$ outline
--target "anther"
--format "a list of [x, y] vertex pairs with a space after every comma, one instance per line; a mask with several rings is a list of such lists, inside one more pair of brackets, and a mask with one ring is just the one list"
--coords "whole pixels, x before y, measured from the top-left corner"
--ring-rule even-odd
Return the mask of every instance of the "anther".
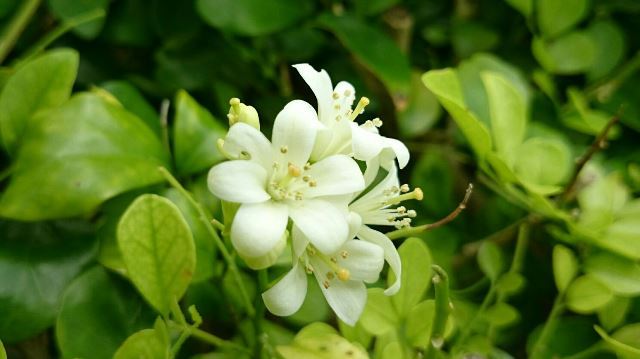
[[327, 280], [326, 279], [323, 283], [324, 288], [327, 289], [330, 287], [329, 281]]
[[376, 127], [381, 127], [383, 125], [383, 121], [378, 118], [376, 118], [372, 120], [373, 125]]
[[297, 191], [295, 194], [295, 200], [302, 200], [304, 198], [302, 192]]
[[306, 182], [310, 182], [308, 181], [312, 178], [310, 176], [306, 175], [302, 177], [303, 181]]
[[344, 95], [345, 97], [349, 97], [351, 95], [351, 91], [348, 89], [344, 91]]
[[307, 274], [313, 274], [314, 270], [314, 268], [310, 265], [309, 264], [305, 266], [305, 270]]
[[240, 156], [241, 159], [250, 160], [251, 158], [251, 154], [249, 152], [245, 151], [241, 151]]
[[311, 164], [308, 162], [304, 165], [303, 169], [304, 167], [304, 170], [309, 170], [311, 168]]
[[337, 258], [333, 257], [330, 258], [331, 262], [336, 263], [337, 263]]
[[363, 112], [365, 107], [370, 103], [369, 99], [366, 97], [361, 97], [356, 107], [351, 113], [349, 117], [349, 120], [354, 121], [357, 116]]
[[409, 192], [410, 190], [410, 188], [408, 184], [404, 184], [400, 187], [400, 191], [403, 193]]
[[284, 154], [286, 154], [288, 151], [288, 147], [286, 146], [281, 146], [280, 148], [280, 152]]
[[335, 278], [333, 277], [335, 277], [333, 272], [330, 271], [326, 273], [326, 276], [328, 280], [331, 280]]
[[339, 94], [338, 93], [334, 91], [332, 95], [333, 99], [337, 99], [339, 98]]
[[314, 180], [310, 180], [308, 183], [310, 187], [315, 187], [317, 186], [317, 182]]
[[415, 218], [417, 216], [417, 212], [414, 210], [411, 210], [407, 211], [407, 216], [411, 218]]
[[342, 281], [346, 281], [350, 279], [350, 273], [347, 269], [341, 268], [337, 273], [337, 277]]
[[300, 168], [295, 165], [291, 163], [289, 163], [288, 168], [288, 174], [293, 177], [298, 177], [301, 175], [301, 171]]
[[344, 259], [347, 259], [349, 255], [349, 253], [345, 250], [344, 250], [340, 252], [340, 256]]

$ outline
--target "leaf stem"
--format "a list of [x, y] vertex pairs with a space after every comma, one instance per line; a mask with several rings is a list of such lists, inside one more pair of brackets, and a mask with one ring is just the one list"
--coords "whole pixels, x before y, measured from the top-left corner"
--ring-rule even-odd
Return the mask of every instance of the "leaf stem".
[[473, 191], [473, 184], [470, 182], [465, 192], [465, 196], [458, 206], [453, 211], [443, 218], [433, 223], [419, 226], [415, 227], [409, 227], [400, 229], [387, 233], [387, 237], [392, 240], [402, 238], [408, 237], [419, 234], [423, 232], [437, 228], [442, 226], [454, 220], [466, 207], [468, 201]]
[[430, 339], [427, 345], [425, 356], [427, 358], [436, 358], [436, 351], [440, 350], [444, 343], [444, 338], [447, 321], [452, 309], [450, 298], [448, 275], [442, 268], [436, 265], [432, 265], [432, 269], [434, 273], [432, 280], [434, 284], [435, 294], [435, 310]]
[[187, 333], [186, 337], [192, 336], [202, 341], [210, 344], [216, 347], [232, 349], [238, 351], [249, 354], [249, 350], [246, 348], [236, 343], [220, 338], [215, 335], [202, 330], [193, 326], [184, 325], [171, 321], [167, 322], [175, 328], [183, 331], [183, 333]]
[[488, 292], [484, 298], [479, 309], [472, 318], [461, 331], [460, 335], [456, 342], [456, 347], [462, 345], [468, 338], [472, 331], [474, 325], [476, 321], [480, 318], [482, 313], [486, 310], [493, 300], [497, 292], [497, 288], [496, 283], [492, 280], [490, 288]]
[[200, 220], [204, 225], [226, 262], [228, 267], [231, 272], [242, 297], [248, 314], [252, 317], [255, 315], [255, 309], [249, 297], [248, 293], [240, 276], [239, 270], [234, 260], [214, 228], [203, 206], [195, 200], [192, 196], [165, 167], [159, 167], [158, 169], [165, 178], [169, 184], [181, 193], [198, 213]]
[[10, 52], [29, 21], [36, 11], [40, 4], [41, 0], [24, 0], [15, 15], [7, 25], [0, 39], [0, 63], [4, 62], [4, 61]]
[[534, 344], [532, 348], [530, 358], [533, 359], [543, 358], [544, 354], [547, 349], [547, 342], [555, 327], [556, 322], [558, 317], [563, 313], [564, 309], [563, 295], [560, 292], [556, 297], [553, 304], [550, 314], [547, 320], [544, 325], [540, 335]]

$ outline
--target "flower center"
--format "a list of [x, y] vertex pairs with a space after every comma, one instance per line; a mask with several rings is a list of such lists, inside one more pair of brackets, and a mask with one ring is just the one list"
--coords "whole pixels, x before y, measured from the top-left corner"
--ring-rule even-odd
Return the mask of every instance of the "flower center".
[[[271, 196], [273, 200], [280, 201], [289, 199], [294, 200], [304, 200], [304, 189], [308, 187], [313, 187], [317, 186], [317, 182], [309, 175], [304, 173], [312, 167], [310, 163], [306, 164], [301, 168], [292, 163], [288, 163], [286, 167], [281, 166], [280, 162], [274, 162], [269, 182], [267, 187], [267, 191]], [[288, 151], [284, 145], [280, 152], [285, 153]]]
[[398, 204], [404, 201], [414, 199], [419, 200], [423, 200], [423, 192], [419, 187], [410, 192], [410, 188], [406, 183], [399, 187], [394, 186], [384, 191], [383, 193], [387, 199], [381, 203], [381, 211], [384, 211], [388, 216], [386, 220], [397, 228], [407, 227], [411, 225], [412, 218], [415, 218], [417, 214], [415, 210], [408, 210], [403, 206], [399, 206], [395, 208], [385, 208], [385, 207]]
[[[350, 279], [351, 275], [348, 269], [341, 267], [338, 263], [338, 258], [325, 255], [316, 249], [313, 245], [309, 244], [306, 249], [306, 256], [304, 259], [306, 272], [309, 274], [315, 273], [322, 281], [323, 286], [327, 289], [330, 287], [331, 281], [336, 278], [342, 281], [347, 281]], [[309, 257], [317, 258], [327, 265], [331, 269], [326, 273], [319, 273], [313, 266], [309, 264]], [[345, 261], [349, 256], [348, 251], [344, 250], [338, 254]]]

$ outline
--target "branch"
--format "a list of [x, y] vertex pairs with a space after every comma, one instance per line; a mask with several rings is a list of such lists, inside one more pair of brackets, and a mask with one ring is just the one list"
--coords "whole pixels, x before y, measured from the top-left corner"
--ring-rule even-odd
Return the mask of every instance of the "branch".
[[440, 227], [454, 220], [465, 209], [473, 191], [473, 184], [470, 182], [465, 192], [465, 196], [458, 206], [450, 213], [445, 217], [433, 223], [419, 226], [415, 227], [409, 227], [400, 229], [387, 233], [387, 237], [391, 239], [395, 239], [407, 237]]

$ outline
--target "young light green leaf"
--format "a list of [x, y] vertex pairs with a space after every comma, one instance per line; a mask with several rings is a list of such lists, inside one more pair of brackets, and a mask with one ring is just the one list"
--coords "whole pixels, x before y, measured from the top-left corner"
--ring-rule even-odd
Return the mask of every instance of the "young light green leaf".
[[563, 189], [559, 184], [568, 177], [571, 169], [571, 158], [568, 146], [564, 143], [556, 139], [545, 137], [534, 137], [525, 141], [517, 150], [514, 165], [514, 170], [517, 176], [522, 183], [529, 191], [542, 195], [548, 195], [556, 193]]
[[578, 273], [579, 268], [578, 265], [578, 261], [573, 252], [567, 247], [560, 245], [556, 245], [553, 249], [552, 258], [554, 279], [559, 292], [563, 294], [569, 285]]
[[631, 359], [640, 357], [640, 344], [638, 340], [640, 329], [640, 324], [637, 323], [628, 325], [616, 331], [613, 336], [610, 336], [600, 327], [595, 324], [594, 329], [607, 344], [609, 348], [621, 358], [626, 359]]
[[19, 67], [16, 71], [7, 81], [0, 95], [0, 133], [2, 142], [6, 150], [11, 154], [15, 155], [31, 117], [37, 112], [41, 110], [58, 106], [68, 99], [77, 74], [79, 60], [77, 51], [69, 49], [60, 49], [47, 52], [41, 56], [34, 59]]
[[367, 301], [364, 310], [360, 318], [359, 323], [365, 330], [374, 335], [378, 336], [395, 329], [399, 324], [400, 320], [393, 305], [390, 297], [385, 295], [383, 289], [379, 288], [371, 288], [368, 290]]
[[[412, 237], [407, 239], [398, 249], [402, 264], [401, 287], [397, 294], [391, 297], [397, 313], [402, 317], [406, 316], [413, 306], [420, 302], [431, 282], [431, 266], [432, 260], [430, 252], [428, 248], [423, 241], [419, 238]], [[395, 277], [390, 273], [388, 283], [394, 283]]]
[[465, 106], [460, 84], [455, 70], [449, 69], [429, 71], [423, 75], [422, 80], [427, 88], [434, 93], [442, 105], [450, 114], [462, 132], [480, 160], [484, 159], [487, 153], [491, 151], [492, 143], [490, 135], [487, 129]]
[[552, 0], [539, 0], [536, 2], [537, 8], [537, 13], [538, 25], [542, 33], [547, 37], [554, 37], [571, 28], [587, 15], [589, 8], [589, 0], [564, 0], [560, 1]]
[[[321, 15], [319, 19], [320, 24], [333, 32], [340, 42], [368, 69], [380, 79], [390, 92], [392, 96], [398, 93], [405, 94], [410, 89], [411, 69], [408, 58], [404, 55], [396, 44], [387, 34], [359, 19], [345, 14], [345, 16], [339, 16]], [[371, 46], [373, 38], [376, 46]]]
[[519, 293], [523, 287], [525, 283], [525, 279], [520, 273], [514, 272], [509, 271], [500, 277], [496, 284], [496, 288], [498, 292], [504, 295], [511, 295]]
[[143, 122], [119, 106], [109, 103], [97, 95], [84, 93], [75, 96], [61, 107], [39, 114], [32, 119], [30, 129], [21, 146], [11, 181], [0, 199], [0, 216], [31, 221], [84, 215], [92, 211], [105, 200], [130, 189], [142, 187], [162, 181], [163, 177], [157, 170], [158, 166], [168, 166], [167, 155], [159, 140]]
[[502, 254], [499, 249], [497, 245], [492, 242], [488, 241], [484, 241], [479, 249], [477, 258], [480, 268], [485, 275], [492, 281], [496, 281], [504, 269], [504, 264]]
[[608, 304], [614, 297], [613, 293], [608, 287], [591, 275], [584, 275], [574, 280], [566, 290], [565, 299], [567, 307], [573, 311], [580, 314], [589, 314], [594, 312]]
[[226, 130], [206, 109], [201, 106], [190, 96], [184, 91], [179, 91], [176, 97], [175, 104], [175, 121], [173, 129], [174, 147], [174, 154], [177, 171], [179, 175], [190, 175], [207, 169], [224, 158], [218, 150], [216, 146], [217, 140], [225, 136]]
[[631, 296], [636, 296], [640, 294], [640, 266], [636, 261], [607, 252], [602, 252], [591, 255], [586, 259], [584, 271], [598, 279], [612, 290], [616, 295]]
[[112, 275], [100, 266], [96, 266], [82, 274], [70, 284], [65, 292], [55, 328], [56, 333], [57, 345], [63, 358], [81, 358], [112, 359], [114, 354], [122, 342], [132, 333], [152, 325], [155, 315], [129, 284], [116, 275]]
[[512, 306], [504, 302], [500, 302], [488, 308], [482, 313], [481, 318], [486, 322], [493, 326], [498, 327], [503, 327], [508, 326], [514, 323], [520, 319], [520, 315], [516, 309]]
[[[406, 333], [406, 338], [413, 347], [424, 348], [429, 344], [434, 317], [435, 305], [435, 301], [431, 299], [428, 299], [414, 306], [407, 316], [405, 327]], [[447, 321], [445, 332], [447, 336], [453, 329], [453, 317], [450, 315]]]
[[241, 35], [256, 36], [265, 35], [291, 26], [308, 16], [313, 8], [313, 3], [308, 0], [298, 1], [294, 0], [274, 1], [248, 0], [197, 0], [196, 5], [197, 11], [206, 23], [221, 30]]
[[363, 359], [368, 358], [366, 350], [356, 343], [352, 343], [343, 338], [330, 326], [324, 323], [313, 323], [302, 329], [295, 337], [292, 343], [288, 345], [281, 345], [276, 347], [277, 352], [285, 359], [329, 359], [346, 357], [356, 359]]
[[385, 346], [382, 352], [381, 359], [410, 359], [412, 356], [408, 353], [411, 351], [410, 348], [405, 348], [400, 341], [393, 341]]
[[599, 321], [605, 329], [610, 330], [617, 327], [623, 323], [632, 303], [630, 298], [620, 297], [614, 297], [607, 305], [599, 309], [597, 313]]
[[486, 72], [481, 75], [488, 96], [491, 124], [491, 130], [496, 150], [500, 154], [505, 158], [508, 166], [510, 167], [515, 163], [518, 148], [524, 140], [527, 120], [527, 113], [525, 100], [514, 86], [510, 82], [500, 75], [490, 72]]
[[148, 302], [164, 316], [170, 311], [171, 301], [180, 299], [186, 290], [192, 278], [195, 268], [195, 248], [191, 232], [185, 220], [177, 207], [168, 199], [155, 195], [147, 194], [139, 197], [132, 203], [122, 217], [117, 230], [118, 244], [128, 271], [129, 277]]
[[114, 355], [113, 359], [137, 359], [141, 358], [158, 359], [166, 359], [170, 358], [169, 351], [169, 344], [161, 334], [154, 329], [145, 329], [135, 333], [126, 339], [118, 349]]
[[84, 268], [92, 262], [96, 252], [97, 244], [92, 234], [91, 226], [80, 221], [66, 222], [47, 222], [29, 223], [0, 220], [0, 319], [0, 337], [7, 343], [17, 342], [34, 336], [53, 324], [61, 303], [63, 291]]
[[114, 96], [126, 109], [140, 118], [159, 137], [161, 137], [162, 127], [159, 115], [157, 110], [153, 108], [136, 87], [126, 81], [117, 80], [113, 80], [102, 83], [100, 87], [106, 90]]
[[1, 339], [0, 342], [0, 359], [7, 359], [7, 355], [3, 344]]
[[567, 75], [578, 74], [589, 70], [595, 61], [597, 49], [593, 40], [586, 33], [579, 31], [575, 31], [556, 39], [548, 41], [538, 38], [534, 38], [532, 45], [532, 51], [534, 56], [544, 69], [554, 74]]

